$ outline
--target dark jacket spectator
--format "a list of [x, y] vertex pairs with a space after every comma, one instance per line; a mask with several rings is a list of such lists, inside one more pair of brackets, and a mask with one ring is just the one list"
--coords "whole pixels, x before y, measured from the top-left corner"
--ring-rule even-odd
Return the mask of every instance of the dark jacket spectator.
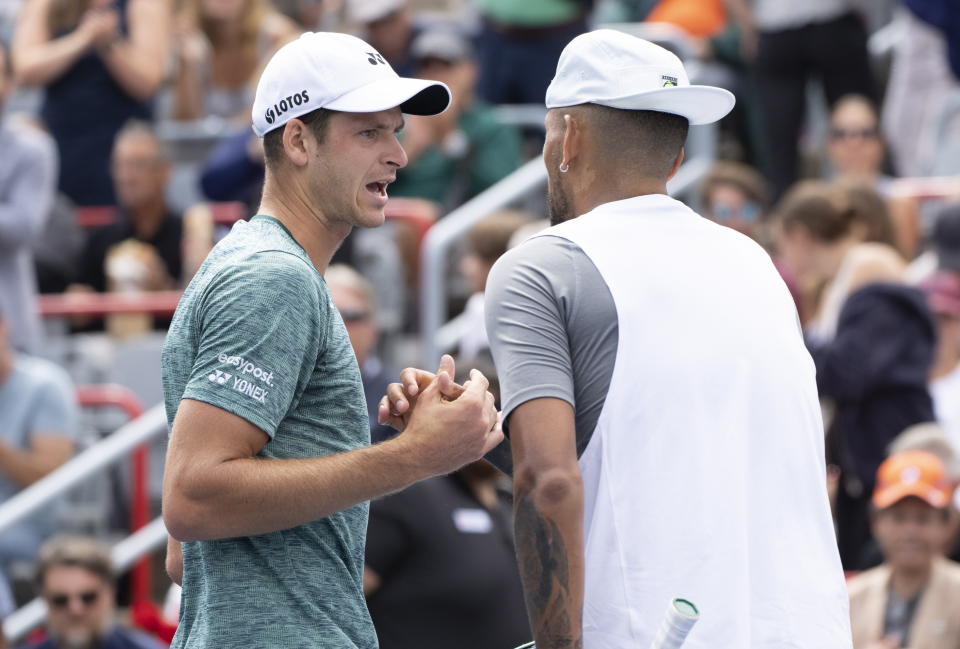
[[834, 401], [835, 413], [830, 432], [833, 461], [841, 466], [844, 477], [837, 504], [841, 558], [848, 569], [860, 568], [864, 549], [869, 537], [866, 502], [872, 489], [877, 468], [884, 459], [890, 442], [906, 427], [934, 419], [932, 401], [927, 388], [928, 374], [933, 361], [935, 342], [935, 326], [921, 291], [906, 285], [874, 283], [853, 292], [847, 299], [840, 313], [835, 338], [822, 345], [810, 345], [817, 370], [817, 381], [821, 396]]

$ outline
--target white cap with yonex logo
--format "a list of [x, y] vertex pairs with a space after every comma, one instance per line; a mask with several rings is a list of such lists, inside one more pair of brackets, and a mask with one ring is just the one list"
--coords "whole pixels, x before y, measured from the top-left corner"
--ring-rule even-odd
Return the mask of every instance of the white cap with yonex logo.
[[445, 84], [435, 81], [401, 78], [374, 48], [360, 39], [346, 34], [321, 32], [308, 32], [279, 49], [266, 65], [258, 83], [252, 113], [254, 131], [260, 137], [284, 125], [289, 119], [301, 116], [320, 108], [346, 112], [376, 112], [398, 107], [407, 114], [431, 115], [443, 112], [450, 103], [450, 92]]
[[547, 89], [546, 104], [548, 109], [592, 103], [625, 110], [648, 110], [676, 114], [687, 118], [692, 125], [716, 122], [731, 111], [735, 102], [733, 94], [724, 89], [710, 86], [690, 85], [686, 72], [680, 59], [668, 50], [653, 43], [616, 30], [600, 29], [577, 36], [564, 49], [559, 60], [556, 75]]

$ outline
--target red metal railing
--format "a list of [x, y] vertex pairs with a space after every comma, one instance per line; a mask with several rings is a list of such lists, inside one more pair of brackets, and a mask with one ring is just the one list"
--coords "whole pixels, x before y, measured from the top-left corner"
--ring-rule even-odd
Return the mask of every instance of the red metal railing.
[[53, 294], [40, 295], [37, 300], [39, 312], [46, 317], [89, 316], [100, 316], [123, 313], [146, 313], [160, 316], [173, 314], [182, 293], [178, 291], [159, 291], [155, 292], [131, 293], [99, 293]]
[[[115, 407], [124, 412], [130, 421], [143, 414], [143, 407], [136, 395], [129, 389], [121, 385], [105, 384], [78, 386], [76, 390], [77, 403], [83, 407]], [[149, 457], [149, 448], [145, 444], [136, 448], [132, 454], [132, 488], [130, 506], [130, 521], [131, 533], [139, 530], [150, 522], [149, 475], [148, 461]], [[143, 557], [132, 569], [132, 601], [134, 604], [151, 601], [151, 571], [149, 559]]]
[[[385, 215], [388, 220], [404, 222], [412, 225], [416, 233], [419, 245], [426, 233], [436, 220], [438, 212], [436, 205], [429, 201], [412, 198], [391, 198], [385, 209]], [[97, 207], [81, 207], [76, 210], [76, 223], [82, 228], [88, 229], [108, 225], [116, 221], [117, 213], [116, 208], [96, 206]], [[214, 224], [228, 226], [239, 220], [245, 219], [247, 215], [247, 207], [243, 202], [207, 202]]]

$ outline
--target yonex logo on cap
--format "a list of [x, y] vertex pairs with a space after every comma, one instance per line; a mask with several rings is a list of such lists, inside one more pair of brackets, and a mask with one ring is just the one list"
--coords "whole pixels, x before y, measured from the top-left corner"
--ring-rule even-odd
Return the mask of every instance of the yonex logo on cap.
[[297, 106], [301, 106], [309, 101], [309, 95], [306, 89], [282, 99], [271, 107], [267, 109], [264, 116], [267, 123], [272, 124], [284, 113]]
[[374, 52], [366, 52], [367, 56], [368, 56], [367, 60], [371, 65], [386, 64], [386, 62], [382, 56], [378, 52], [372, 51]]

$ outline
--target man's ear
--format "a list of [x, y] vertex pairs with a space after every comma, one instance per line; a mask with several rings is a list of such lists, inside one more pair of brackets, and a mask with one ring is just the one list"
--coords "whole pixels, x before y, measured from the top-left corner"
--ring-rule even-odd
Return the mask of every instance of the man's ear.
[[678, 170], [685, 158], [685, 147], [682, 146], [674, 162], [668, 175], [667, 180], [672, 179]]
[[561, 151], [562, 152], [561, 169], [569, 169], [581, 153], [583, 146], [583, 135], [582, 118], [566, 112], [562, 117], [565, 125]]
[[282, 140], [284, 151], [290, 162], [299, 167], [305, 166], [310, 158], [311, 148], [315, 143], [312, 133], [308, 133], [308, 127], [300, 120], [296, 118], [292, 118], [287, 122], [283, 128]]

